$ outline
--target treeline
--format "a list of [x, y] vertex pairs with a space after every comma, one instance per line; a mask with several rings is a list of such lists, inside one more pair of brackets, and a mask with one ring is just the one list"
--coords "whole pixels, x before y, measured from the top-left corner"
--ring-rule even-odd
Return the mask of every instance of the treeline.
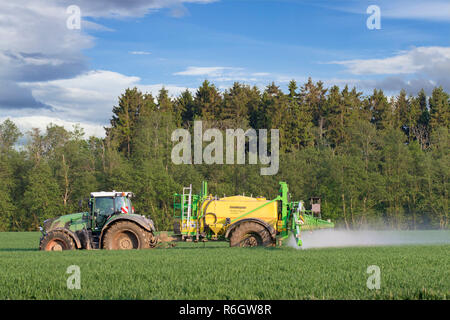
[[[35, 128], [29, 133], [21, 133], [13, 122], [7, 120], [0, 124], [0, 230], [35, 230], [47, 218], [78, 211], [78, 201], [89, 196], [90, 191], [107, 190], [127, 190], [136, 193], [134, 204], [139, 213], [152, 216], [159, 230], [171, 229], [173, 194], [191, 183], [198, 192], [202, 180], [208, 180], [210, 192], [219, 196], [241, 194], [275, 197], [278, 191], [278, 181], [288, 181], [293, 200], [308, 200], [311, 196], [321, 197], [323, 217], [332, 219], [344, 228], [360, 228], [368, 226], [400, 228], [448, 228], [449, 141], [450, 97], [441, 87], [436, 87], [428, 98], [423, 90], [410, 97], [402, 90], [396, 97], [387, 97], [382, 90], [374, 90], [371, 95], [364, 96], [354, 88], [325, 87], [322, 83], [310, 80], [300, 87], [292, 80], [285, 94], [273, 82], [263, 90], [239, 83], [222, 92], [206, 80], [194, 94], [187, 90], [173, 99], [163, 87], [156, 97], [133, 88], [127, 90], [120, 96], [104, 138], [85, 137], [82, 128], [76, 126], [71, 132], [57, 125], [49, 125], [44, 133]], [[171, 134], [177, 127], [192, 130], [194, 120], [203, 120], [203, 128], [280, 129], [280, 168], [278, 174], [271, 176], [260, 176], [260, 165], [174, 165], [171, 160]], [[28, 143], [21, 148], [15, 145], [22, 134], [28, 134]]]

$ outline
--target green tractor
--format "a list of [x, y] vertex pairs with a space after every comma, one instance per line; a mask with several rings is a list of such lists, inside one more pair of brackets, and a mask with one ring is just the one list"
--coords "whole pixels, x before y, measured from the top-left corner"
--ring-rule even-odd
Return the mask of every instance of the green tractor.
[[[142, 249], [155, 247], [158, 241], [154, 235], [155, 229], [153, 221], [149, 218], [134, 213], [134, 208], [131, 203], [133, 192], [92, 192], [88, 201], [89, 211], [70, 214], [51, 219], [45, 220], [42, 227], [40, 227], [42, 234], [40, 241], [40, 250], [51, 251], [55, 251], [81, 249], [107, 249], [111, 250], [120, 249]], [[80, 200], [80, 209], [83, 203]]]

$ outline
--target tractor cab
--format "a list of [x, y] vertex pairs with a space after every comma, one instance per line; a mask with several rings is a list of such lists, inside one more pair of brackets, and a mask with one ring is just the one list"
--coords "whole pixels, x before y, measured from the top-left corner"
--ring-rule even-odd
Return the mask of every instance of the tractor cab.
[[105, 224], [108, 219], [114, 215], [119, 214], [134, 214], [134, 207], [132, 206], [131, 199], [134, 195], [132, 192], [118, 192], [114, 191], [110, 192], [103, 192], [91, 192], [90, 197], [89, 204], [92, 221], [92, 230], [101, 230]]

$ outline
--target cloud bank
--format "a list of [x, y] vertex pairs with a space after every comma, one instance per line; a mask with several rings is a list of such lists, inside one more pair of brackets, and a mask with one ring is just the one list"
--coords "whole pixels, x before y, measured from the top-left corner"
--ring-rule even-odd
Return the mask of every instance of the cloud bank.
[[369, 79], [355, 80], [362, 88], [381, 88], [388, 91], [397, 91], [403, 88], [412, 94], [416, 94], [423, 87], [429, 94], [435, 85], [441, 85], [445, 90], [450, 91], [450, 51], [450, 47], [435, 47], [419, 47], [404, 51], [390, 57], [379, 59], [364, 59], [337, 61], [330, 62], [330, 64], [335, 64], [344, 66], [347, 73], [354, 75], [380, 75], [385, 77], [378, 79]]
[[[190, 3], [207, 4], [216, 0], [131, 0], [127, 1], [117, 0], [16, 0], [0, 2], [0, 121], [10, 117], [24, 130], [29, 130], [33, 126], [43, 128], [44, 123], [52, 122], [70, 128], [76, 121], [88, 128], [87, 133], [98, 135], [103, 132], [102, 125], [107, 123], [113, 106], [124, 89], [130, 86], [137, 86], [145, 91], [154, 92], [162, 84], [140, 85], [140, 79], [105, 70], [89, 71], [89, 62], [83, 51], [95, 46], [95, 39], [84, 30], [113, 31], [85, 18], [119, 18], [140, 17], [162, 9], [170, 9], [173, 16], [180, 16], [188, 13], [183, 4]], [[66, 22], [70, 15], [66, 10], [71, 4], [80, 7], [82, 17], [81, 29], [69, 29]], [[174, 94], [180, 92], [181, 88], [168, 85], [169, 92]], [[151, 52], [139, 51], [131, 51], [135, 55], [147, 55]]]

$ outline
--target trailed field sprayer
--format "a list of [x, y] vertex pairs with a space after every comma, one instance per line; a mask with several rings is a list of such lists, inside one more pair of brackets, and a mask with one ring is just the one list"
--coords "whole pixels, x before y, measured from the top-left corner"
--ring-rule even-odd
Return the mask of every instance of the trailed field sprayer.
[[280, 182], [279, 196], [271, 200], [261, 197], [234, 196], [219, 198], [208, 194], [207, 183], [203, 182], [200, 194], [193, 194], [191, 186], [183, 189], [183, 194], [174, 194], [174, 228], [172, 237], [158, 237], [152, 220], [148, 217], [136, 214], [131, 203], [133, 192], [92, 192], [89, 201], [89, 211], [66, 215], [44, 221], [40, 243], [40, 250], [53, 251], [79, 249], [133, 249], [154, 248], [161, 242], [192, 241], [229, 241], [230, 246], [250, 247], [255, 246], [273, 246], [287, 238], [290, 230], [294, 235], [298, 245], [302, 245], [300, 235], [302, 230], [308, 230], [335, 227], [332, 222], [323, 220], [314, 215], [321, 212], [318, 203], [313, 203], [311, 211], [306, 210], [302, 201], [289, 201], [288, 187], [285, 182]]
[[276, 198], [269, 200], [263, 197], [251, 197], [240, 195], [220, 198], [208, 195], [207, 182], [203, 182], [201, 192], [197, 194], [192, 194], [192, 186], [183, 189], [183, 194], [174, 194], [174, 232], [176, 240], [195, 241], [222, 240], [228, 240], [231, 246], [272, 246], [288, 237], [289, 231], [293, 233], [299, 246], [303, 245], [300, 237], [301, 231], [334, 227], [334, 223], [315, 217], [315, 213], [320, 215], [320, 210], [316, 198], [312, 204], [312, 210], [306, 210], [303, 201], [289, 201], [288, 183], [280, 182], [279, 194]]

